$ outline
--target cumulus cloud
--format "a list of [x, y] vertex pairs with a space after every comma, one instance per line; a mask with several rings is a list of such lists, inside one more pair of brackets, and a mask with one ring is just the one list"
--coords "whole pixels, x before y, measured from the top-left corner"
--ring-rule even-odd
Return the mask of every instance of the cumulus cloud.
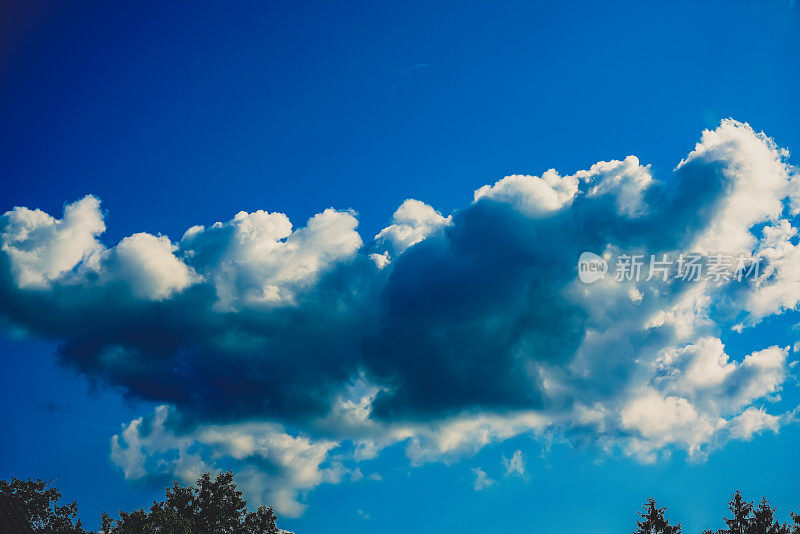
[[201, 279], [193, 270], [174, 256], [177, 246], [172, 244], [168, 238], [144, 233], [137, 233], [122, 240], [117, 246], [101, 255], [101, 261], [104, 265], [99, 271], [104, 281], [119, 281], [127, 284], [134, 296], [146, 300], [162, 300], [182, 291]]
[[20, 288], [46, 288], [54, 280], [69, 272], [80, 263], [92, 264], [103, 249], [96, 237], [106, 230], [98, 199], [93, 196], [88, 196], [65, 207], [63, 219], [56, 219], [40, 210], [17, 207], [3, 215], [1, 232], [2, 250], [8, 259], [15, 284]]
[[692, 344], [676, 349], [665, 350], [663, 357], [657, 361], [660, 371], [655, 381], [661, 388], [682, 395], [708, 399], [724, 409], [735, 410], [739, 407], [778, 391], [785, 378], [789, 348], [772, 347], [747, 355], [741, 364], [730, 361], [722, 343], [719, 339], [705, 337]]
[[215, 224], [208, 228], [197, 226], [190, 228], [183, 236], [180, 246], [188, 262], [211, 281], [216, 294], [215, 308], [220, 311], [234, 311], [245, 307], [294, 303], [296, 294], [317, 281], [321, 273], [331, 266], [352, 256], [362, 246], [362, 240], [356, 231], [357, 221], [352, 213], [329, 209], [312, 217], [305, 227], [293, 231], [291, 222], [284, 214], [261, 211], [251, 213], [239, 212], [231, 221]]
[[642, 166], [636, 156], [629, 156], [623, 161], [599, 162], [591, 166], [589, 170], [576, 172], [576, 177], [588, 183], [587, 196], [611, 195], [615, 197], [619, 214], [633, 216], [640, 214], [644, 207], [643, 193], [650, 186], [652, 178], [649, 166]]
[[790, 194], [791, 182], [791, 169], [786, 162], [788, 151], [778, 148], [774, 142], [763, 133], [757, 133], [748, 125], [725, 120], [719, 129], [704, 132], [701, 140], [690, 154], [678, 166], [679, 170], [694, 163], [700, 166], [716, 168], [724, 177], [725, 194], [716, 199], [715, 215], [695, 239], [694, 250], [713, 253], [751, 251], [756, 239], [749, 230], [758, 223], [777, 220], [785, 210], [784, 202]]
[[781, 418], [767, 413], [761, 409], [752, 406], [731, 420], [729, 430], [732, 436], [738, 439], [748, 440], [754, 435], [767, 430], [777, 433], [782, 423]]
[[[746, 124], [727, 119], [716, 130], [704, 132], [694, 150], [670, 173], [660, 176], [634, 156], [597, 163], [573, 174], [513, 175], [477, 189], [472, 203], [446, 216], [423, 202], [407, 199], [373, 240], [363, 241], [353, 212], [327, 209], [296, 229], [282, 213], [241, 212], [228, 221], [190, 227], [178, 241], [162, 235], [135, 234], [112, 246], [101, 241], [105, 225], [98, 198], [88, 197], [67, 205], [61, 218], [18, 206], [0, 220], [0, 315], [8, 325], [58, 343], [60, 361], [91, 378], [169, 407], [127, 425], [114, 442], [114, 460], [129, 478], [186, 475], [231, 464], [251, 478], [247, 490], [296, 514], [303, 508], [297, 495], [324, 482], [361, 480], [358, 464], [401, 442], [411, 462], [451, 461], [515, 436], [559, 433], [569, 439], [592, 439], [603, 448], [651, 462], [675, 450], [699, 459], [731, 439], [745, 439], [794, 421], [793, 411], [779, 403], [791, 366], [789, 350], [757, 334], [766, 319], [794, 311], [800, 302], [797, 232], [800, 185], [784, 149]], [[751, 278], [687, 281], [659, 276], [628, 279], [610, 274], [590, 285], [577, 280], [575, 263], [583, 251], [595, 252], [611, 264], [630, 254], [730, 254], [757, 261], [762, 269]], [[525, 468], [519, 455], [508, 460], [514, 474]]]
[[514, 175], [508, 176], [498, 181], [492, 186], [487, 185], [483, 186], [474, 192], [474, 200], [489, 199], [512, 204], [519, 210], [529, 215], [540, 216], [550, 213], [570, 204], [578, 191], [579, 182], [576, 176], [560, 176], [555, 169], [550, 169], [541, 176]]
[[401, 204], [392, 217], [392, 224], [382, 230], [375, 238], [378, 243], [388, 245], [396, 253], [401, 253], [411, 246], [421, 241], [432, 234], [451, 224], [452, 216], [444, 217], [432, 207], [418, 200], [408, 199]]
[[652, 460], [652, 451], [659, 449], [669, 443], [681, 443], [692, 453], [712, 436], [715, 430], [725, 422], [720, 419], [715, 419], [706, 413], [698, 413], [697, 409], [686, 399], [678, 396], [663, 396], [654, 391], [649, 390], [631, 400], [621, 411], [620, 418], [623, 428], [636, 431], [639, 436], [630, 442], [631, 451], [646, 460]]
[[756, 281], [753, 290], [748, 294], [745, 304], [752, 317], [751, 321], [756, 321], [774, 313], [795, 309], [800, 301], [800, 248], [797, 244], [797, 229], [785, 218], [772, 225], [765, 226], [762, 231], [763, 236], [756, 254], [766, 260], [765, 267]]

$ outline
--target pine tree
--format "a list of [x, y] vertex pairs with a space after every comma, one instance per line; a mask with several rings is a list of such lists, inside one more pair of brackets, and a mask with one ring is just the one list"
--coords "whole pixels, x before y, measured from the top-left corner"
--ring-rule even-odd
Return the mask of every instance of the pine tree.
[[792, 519], [792, 523], [787, 526], [787, 532], [791, 534], [800, 534], [800, 514], [796, 514], [793, 512], [789, 512]]
[[753, 516], [749, 525], [748, 534], [789, 534], [790, 530], [787, 525], [783, 525], [774, 519], [774, 514], [775, 510], [769, 506], [769, 502], [763, 497], [758, 506], [754, 509]]
[[729, 503], [729, 509], [732, 515], [732, 518], [723, 518], [728, 528], [725, 530], [726, 534], [749, 534], [749, 528], [753, 519], [752, 515], [753, 507], [753, 503], [744, 501], [739, 489], [734, 494]]
[[637, 529], [633, 534], [681, 534], [681, 525], [671, 526], [668, 521], [664, 516], [665, 508], [658, 508], [654, 499], [651, 497], [644, 506], [644, 511], [638, 514], [642, 517], [642, 521], [637, 521]]

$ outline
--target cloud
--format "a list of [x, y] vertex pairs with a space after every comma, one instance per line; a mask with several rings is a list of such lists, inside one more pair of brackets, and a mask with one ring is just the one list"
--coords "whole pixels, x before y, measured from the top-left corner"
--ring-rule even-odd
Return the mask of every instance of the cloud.
[[505, 468], [505, 476], [524, 476], [526, 468], [524, 458], [521, 450], [515, 450], [511, 458], [507, 458], [503, 457], [503, 464]]
[[671, 442], [679, 442], [685, 445], [690, 453], [694, 453], [700, 445], [706, 442], [718, 427], [724, 424], [723, 420], [716, 420], [706, 414], [701, 413], [685, 398], [674, 396], [662, 396], [651, 390], [631, 400], [623, 409], [620, 415], [621, 423], [623, 428], [636, 431], [639, 437], [632, 440], [631, 451], [645, 459], [651, 458], [652, 451], [660, 448]]
[[177, 246], [172, 244], [168, 238], [144, 233], [138, 233], [123, 239], [115, 248], [101, 254], [101, 261], [104, 265], [99, 271], [105, 283], [117, 281], [128, 285], [134, 297], [146, 300], [163, 300], [201, 280], [194, 270], [186, 265], [174, 256]]
[[262, 422], [196, 426], [188, 431], [181, 429], [172, 409], [162, 404], [147, 418], [138, 418], [123, 427], [122, 432], [112, 438], [111, 460], [122, 469], [126, 479], [137, 480], [148, 478], [174, 477], [186, 483], [194, 483], [203, 472], [235, 469], [240, 487], [246, 492], [251, 505], [266, 504], [276, 506], [284, 515], [299, 516], [306, 507], [299, 500], [300, 493], [324, 483], [339, 483], [347, 472], [341, 465], [331, 461], [328, 453], [340, 444], [329, 440], [312, 440], [305, 437], [289, 435], [280, 425]]
[[[521, 435], [590, 439], [601, 447], [648, 462], [677, 450], [699, 460], [730, 439], [745, 439], [794, 421], [793, 412], [778, 404], [791, 366], [789, 350], [758, 335], [765, 320], [795, 310], [800, 302], [797, 239], [800, 182], [785, 150], [746, 124], [726, 119], [717, 129], [704, 132], [694, 150], [670, 173], [659, 176], [635, 157], [599, 162], [573, 174], [513, 175], [477, 189], [472, 203], [448, 215], [412, 198], [403, 202], [384, 229], [366, 243], [358, 232], [355, 212], [326, 209], [298, 228], [282, 213], [240, 212], [228, 221], [190, 227], [180, 239], [141, 233], [109, 246], [100, 239], [106, 226], [99, 199], [90, 196], [67, 205], [61, 218], [18, 206], [0, 221], [0, 315], [7, 325], [59, 344], [58, 360], [94, 380], [170, 407], [130, 425], [116, 439], [115, 461], [130, 478], [188, 473], [232, 463], [251, 477], [249, 490], [298, 514], [302, 507], [297, 495], [322, 483], [355, 479], [356, 468], [393, 444], [403, 443], [410, 462], [454, 461], [485, 446]], [[614, 266], [625, 255], [727, 254], [757, 261], [761, 270], [752, 277], [690, 282], [656, 276], [631, 280], [611, 273], [591, 285], [576, 277], [576, 262], [583, 251], [595, 252]], [[307, 455], [289, 462], [281, 442], [306, 451]]]
[[623, 161], [600, 162], [595, 164], [587, 171], [579, 171], [575, 176], [588, 183], [587, 196], [592, 197], [610, 195], [615, 197], [618, 211], [621, 215], [638, 216], [644, 208], [643, 192], [651, 185], [652, 177], [649, 166], [642, 166], [636, 156], [629, 156]]
[[[758, 223], [777, 220], [785, 210], [784, 202], [796, 186], [792, 181], [791, 170], [785, 160], [789, 152], [778, 148], [772, 140], [762, 133], [756, 133], [747, 125], [725, 120], [718, 130], [704, 132], [701, 140], [690, 154], [679, 164], [678, 169], [693, 165], [716, 168], [723, 175], [726, 191], [717, 199], [716, 214], [695, 239], [693, 250], [711, 253], [752, 251], [756, 239], [749, 230]], [[791, 208], [791, 214], [797, 214], [797, 206]], [[791, 196], [797, 198], [795, 191]]]
[[9, 261], [11, 274], [16, 286], [21, 289], [49, 287], [52, 281], [69, 272], [80, 263], [93, 264], [102, 248], [96, 237], [106, 230], [98, 199], [93, 196], [88, 196], [65, 207], [63, 219], [56, 219], [40, 210], [17, 207], [2, 216], [2, 232], [0, 236], [3, 252]]
[[231, 221], [215, 224], [208, 228], [197, 226], [189, 228], [179, 244], [188, 262], [210, 281], [216, 296], [215, 309], [221, 311], [236, 311], [245, 308], [295, 303], [297, 293], [317, 281], [321, 274], [333, 265], [354, 255], [363, 243], [356, 230], [357, 220], [352, 213], [329, 209], [312, 217], [305, 227], [293, 231], [291, 222], [284, 214], [259, 211], [251, 213], [240, 212]]
[[732, 436], [737, 439], [748, 440], [753, 436], [765, 430], [769, 430], [777, 434], [782, 422], [781, 418], [767, 413], [762, 409], [751, 406], [741, 414], [731, 420], [729, 430]]
[[549, 418], [538, 412], [532, 410], [503, 415], [487, 414], [472, 414], [451, 418], [440, 422], [418, 423], [407, 429], [408, 440], [407, 455], [416, 465], [438, 460], [450, 460], [474, 453], [490, 443], [496, 443], [522, 434], [536, 435], [548, 427], [551, 422]]
[[452, 216], [445, 217], [429, 205], [414, 199], [408, 199], [402, 203], [393, 216], [391, 225], [383, 229], [375, 237], [376, 243], [388, 245], [394, 254], [402, 253], [409, 247], [422, 241], [427, 237], [452, 223]]
[[497, 483], [495, 481], [488, 477], [487, 473], [480, 468], [474, 468], [472, 471], [475, 476], [475, 480], [473, 485], [474, 491], [481, 491]]
[[474, 192], [474, 202], [485, 199], [512, 204], [519, 210], [529, 215], [540, 216], [550, 213], [570, 204], [578, 192], [579, 182], [577, 176], [569, 176], [561, 177], [553, 168], [543, 173], [542, 177], [522, 175], [514, 175], [508, 176], [498, 181], [493, 186], [485, 185]]

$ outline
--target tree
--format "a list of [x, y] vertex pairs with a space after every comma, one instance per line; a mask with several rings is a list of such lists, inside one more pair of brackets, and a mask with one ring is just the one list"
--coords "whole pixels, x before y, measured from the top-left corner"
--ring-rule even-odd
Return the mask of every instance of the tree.
[[150, 509], [149, 523], [153, 525], [158, 532], [167, 532], [171, 534], [192, 534], [197, 511], [197, 507], [195, 502], [193, 488], [180, 486], [177, 482], [173, 482], [173, 486], [167, 489], [165, 493], [166, 499], [162, 502], [154, 502]]
[[77, 519], [78, 507], [75, 501], [62, 506], [58, 504], [62, 497], [61, 493], [48, 482], [40, 480], [22, 480], [12, 476], [11, 481], [0, 480], [0, 491], [15, 509], [19, 511], [35, 532], [45, 534], [87, 534], [82, 527], [80, 519]]
[[786, 526], [788, 532], [792, 534], [800, 534], [800, 514], [796, 514], [793, 512], [789, 512], [792, 519], [793, 524], [790, 524]]
[[642, 521], [637, 521], [637, 529], [633, 534], [681, 534], [681, 525], [671, 526], [668, 521], [664, 516], [665, 508], [658, 508], [655, 501], [651, 496], [647, 501], [643, 508], [643, 512], [638, 513], [642, 517]]
[[130, 513], [120, 512], [120, 518], [115, 521], [106, 514], [103, 515], [103, 533], [108, 534], [277, 534], [281, 532], [276, 525], [277, 517], [272, 508], [261, 506], [255, 511], [247, 512], [247, 504], [235, 483], [233, 472], [224, 472], [213, 478], [208, 472], [201, 476], [194, 487], [186, 487], [174, 482], [172, 486], [165, 491], [165, 500], [154, 502], [149, 511], [142, 509]]
[[157, 532], [149, 518], [146, 510], [142, 508], [129, 513], [124, 512], [120, 512], [120, 519], [117, 523], [117, 526], [111, 531], [115, 534], [141, 534]]
[[[101, 534], [278, 534], [282, 532], [276, 525], [277, 517], [272, 508], [263, 505], [254, 511], [247, 512], [247, 504], [235, 483], [233, 473], [225, 472], [213, 477], [208, 473], [203, 474], [194, 486], [183, 486], [176, 482], [166, 489], [164, 501], [155, 501], [149, 509], [143, 508], [129, 512], [121, 511], [117, 520], [104, 512], [101, 516]], [[9, 481], [0, 480], [1, 504], [5, 500], [28, 522], [37, 534], [91, 534], [83, 529], [77, 515], [78, 508], [75, 502], [62, 506], [57, 504], [61, 497], [60, 492], [45, 482], [13, 478]], [[0, 532], [5, 529], [0, 518]]]
[[234, 534], [240, 525], [246, 510], [246, 502], [242, 497], [242, 492], [238, 490], [233, 480], [234, 475], [231, 471], [218, 474], [212, 481], [209, 473], [204, 473], [198, 481], [195, 500], [197, 509], [196, 531], [200, 534]]
[[774, 519], [774, 514], [775, 510], [769, 506], [769, 502], [764, 497], [753, 511], [753, 515], [747, 530], [748, 534], [790, 534], [789, 526], [780, 523]]
[[729, 509], [732, 515], [732, 518], [723, 518], [728, 528], [725, 530], [726, 534], [748, 534], [748, 530], [750, 526], [752, 519], [753, 504], [744, 500], [739, 490], [737, 490], [732, 497], [729, 503]]
[[277, 517], [272, 508], [262, 505], [254, 512], [249, 512], [245, 518], [243, 527], [239, 534], [278, 534], [281, 532], [276, 525]]

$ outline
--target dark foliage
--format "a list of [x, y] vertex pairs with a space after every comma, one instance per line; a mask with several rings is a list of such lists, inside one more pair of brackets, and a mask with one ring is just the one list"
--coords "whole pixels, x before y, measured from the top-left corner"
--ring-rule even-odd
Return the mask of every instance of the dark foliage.
[[[154, 501], [148, 510], [144, 508], [130, 512], [121, 511], [116, 519], [104, 513], [101, 518], [100, 534], [279, 534], [283, 532], [276, 525], [277, 517], [271, 507], [261, 506], [256, 511], [248, 511], [246, 502], [235, 484], [233, 472], [225, 472], [213, 477], [208, 473], [203, 474], [194, 486], [183, 486], [175, 482], [167, 489], [163, 501]], [[9, 481], [0, 480], [0, 496], [5, 504], [21, 515], [37, 534], [92, 534], [83, 528], [77, 516], [78, 508], [76, 501], [60, 506], [61, 493], [48, 482], [13, 478]], [[726, 527], [716, 530], [705, 530], [702, 534], [800, 534], [800, 514], [790, 513], [791, 521], [783, 523], [776, 518], [774, 509], [764, 497], [757, 505], [745, 499], [737, 490], [729, 502], [730, 517], [722, 518]], [[682, 524], [672, 525], [665, 515], [666, 507], [659, 508], [653, 498], [648, 498], [639, 515], [633, 534], [682, 534]], [[5, 527], [0, 523], [0, 532]]]
[[654, 499], [650, 497], [644, 507], [644, 511], [638, 514], [642, 517], [642, 521], [637, 521], [637, 529], [633, 534], [681, 534], [681, 525], [671, 526], [668, 521], [664, 516], [665, 508], [658, 508]]
[[0, 480], [0, 492], [13, 508], [18, 511], [37, 533], [48, 534], [84, 534], [80, 519], [77, 519], [78, 506], [74, 501], [65, 505], [58, 504], [62, 497], [61, 493], [48, 482], [37, 480], [23, 480], [13, 477], [10, 481]]
[[[788, 523], [781, 523], [775, 516], [775, 509], [770, 507], [769, 502], [763, 497], [757, 506], [744, 499], [740, 492], [736, 491], [729, 502], [730, 517], [723, 518], [726, 528], [715, 530], [704, 530], [702, 534], [800, 534], [800, 514], [790, 513], [792, 521]], [[672, 527], [664, 517], [665, 508], [658, 508], [654, 500], [650, 497], [644, 507], [644, 512], [638, 513], [644, 521], [637, 521], [637, 529], [633, 534], [681, 534], [681, 526]]]
[[[175, 482], [166, 490], [164, 500], [154, 502], [149, 510], [144, 508], [130, 512], [121, 512], [116, 520], [104, 512], [101, 518], [101, 533], [106, 534], [278, 534], [282, 531], [276, 525], [277, 517], [272, 508], [263, 506], [254, 511], [248, 512], [242, 492], [237, 489], [232, 472], [225, 472], [213, 477], [207, 473], [203, 474], [194, 486], [183, 486]], [[10, 482], [0, 480], [0, 490], [31, 525], [37, 534], [89, 534], [76, 519], [78, 508], [75, 502], [62, 506], [57, 504], [62, 494], [45, 482], [12, 478]]]

